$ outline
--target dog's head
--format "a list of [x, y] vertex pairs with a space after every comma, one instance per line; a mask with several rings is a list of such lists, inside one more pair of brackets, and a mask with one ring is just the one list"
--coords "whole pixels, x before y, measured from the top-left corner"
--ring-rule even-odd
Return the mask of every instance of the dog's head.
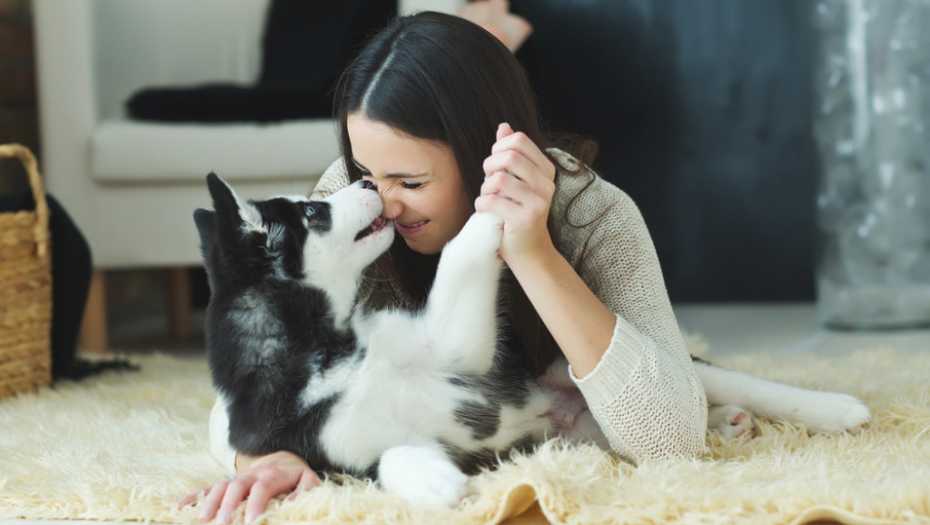
[[212, 173], [206, 178], [215, 211], [201, 209], [195, 210], [194, 217], [201, 239], [201, 246], [212, 287], [215, 291], [220, 280], [240, 290], [269, 277], [285, 279], [324, 289], [351, 280], [358, 281], [363, 270], [390, 246], [393, 239], [393, 224], [382, 216], [383, 206], [379, 195], [370, 182], [359, 181], [323, 200], [314, 201], [298, 196], [280, 196], [261, 201], [243, 201], [224, 180]]

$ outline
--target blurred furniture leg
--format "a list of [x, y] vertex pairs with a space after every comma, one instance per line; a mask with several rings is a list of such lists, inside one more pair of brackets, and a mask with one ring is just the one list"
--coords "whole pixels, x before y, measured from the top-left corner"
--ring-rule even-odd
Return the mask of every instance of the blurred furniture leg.
[[80, 345], [82, 349], [89, 352], [102, 354], [108, 351], [106, 297], [106, 278], [104, 269], [95, 268], [92, 275], [89, 293], [80, 332]]
[[192, 314], [190, 284], [190, 273], [188, 267], [176, 267], [166, 269], [168, 288], [168, 314], [170, 335], [175, 339], [185, 339], [190, 337], [192, 333]]

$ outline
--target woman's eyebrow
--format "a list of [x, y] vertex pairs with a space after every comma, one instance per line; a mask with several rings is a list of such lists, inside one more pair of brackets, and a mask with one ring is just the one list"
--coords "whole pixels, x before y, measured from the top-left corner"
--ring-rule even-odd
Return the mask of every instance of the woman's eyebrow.
[[[387, 174], [384, 178], [397, 178], [401, 179], [421, 177], [426, 175], [426, 172], [418, 174], [402, 173], [395, 173]], [[360, 169], [364, 171], [371, 172], [361, 164], [357, 160], [353, 159], [353, 163]]]

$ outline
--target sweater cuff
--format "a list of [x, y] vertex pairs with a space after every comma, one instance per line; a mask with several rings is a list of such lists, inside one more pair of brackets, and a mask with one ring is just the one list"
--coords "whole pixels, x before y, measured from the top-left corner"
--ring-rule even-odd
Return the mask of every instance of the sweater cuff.
[[616, 313], [616, 323], [610, 344], [597, 365], [588, 375], [581, 379], [577, 378], [569, 364], [569, 375], [581, 391], [589, 406], [595, 407], [604, 406], [612, 403], [621, 393], [629, 382], [634, 370], [639, 366], [645, 349], [651, 342], [648, 338], [642, 335], [631, 325]]

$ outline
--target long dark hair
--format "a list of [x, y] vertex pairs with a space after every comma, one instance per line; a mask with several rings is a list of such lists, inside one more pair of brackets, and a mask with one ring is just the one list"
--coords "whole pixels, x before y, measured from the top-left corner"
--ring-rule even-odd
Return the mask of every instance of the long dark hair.
[[[465, 189], [472, 201], [479, 196], [484, 176], [481, 163], [490, 155], [499, 123], [506, 122], [515, 130], [524, 133], [543, 150], [557, 144], [543, 131], [535, 98], [523, 70], [510, 51], [497, 39], [481, 27], [458, 17], [432, 12], [423, 12], [410, 16], [396, 18], [370, 41], [344, 72], [336, 88], [335, 117], [338, 123], [341, 146], [350, 180], [358, 180], [360, 176], [355, 166], [347, 128], [349, 114], [358, 113], [412, 136], [446, 144], [454, 154]], [[502, 304], [517, 335], [527, 349], [527, 362], [532, 374], [540, 376], [559, 354], [560, 350], [515, 278], [507, 271], [502, 280]], [[393, 245], [376, 263], [377, 276], [395, 281], [410, 306], [418, 307], [424, 304], [435, 274], [439, 255], [424, 255], [411, 250], [398, 235]], [[595, 149], [588, 143], [578, 143], [584, 146], [579, 160], [588, 165]], [[558, 234], [550, 213], [548, 225], [554, 244], [558, 247]]]

